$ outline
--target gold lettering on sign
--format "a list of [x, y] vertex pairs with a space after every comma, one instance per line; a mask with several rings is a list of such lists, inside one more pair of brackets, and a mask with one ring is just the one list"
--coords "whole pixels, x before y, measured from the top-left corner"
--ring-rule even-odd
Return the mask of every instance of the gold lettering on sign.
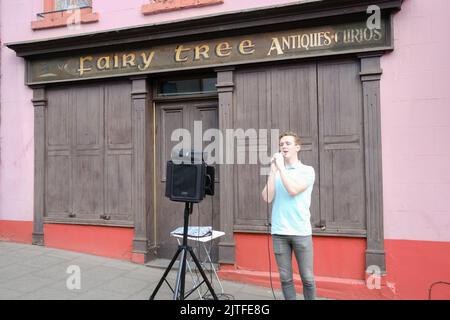
[[138, 68], [140, 71], [148, 69], [153, 59], [155, 52], [153, 51], [147, 55], [144, 53], [141, 54], [142, 60], [144, 64], [144, 66], [139, 65]]
[[217, 56], [219, 57], [223, 57], [231, 55], [231, 52], [232, 48], [228, 42], [220, 42], [216, 47], [215, 51]]
[[209, 57], [209, 46], [207, 45], [199, 45], [201, 46], [196, 46], [194, 50], [195, 53], [194, 60], [200, 60], [200, 55], [203, 56], [204, 59], [208, 59]]
[[184, 48], [183, 45], [179, 45], [175, 50], [175, 61], [178, 62], [184, 62], [188, 60], [188, 58], [186, 57], [182, 58], [181, 55], [183, 52], [188, 51], [191, 49], [189, 48]]
[[372, 30], [374, 31], [374, 40], [377, 41], [381, 40], [382, 39], [382, 35], [380, 30], [376, 29]]
[[254, 47], [255, 47], [251, 40], [242, 40], [239, 45], [239, 52], [244, 55], [248, 55], [254, 53], [255, 51]]
[[119, 62], [119, 57], [116, 53], [116, 55], [114, 55], [114, 68], [118, 68], [120, 67]]
[[281, 41], [278, 37], [272, 38], [271, 46], [266, 56], [270, 56], [275, 51], [277, 55], [282, 55], [288, 50], [298, 49], [302, 49], [309, 50], [313, 48], [317, 48], [330, 46], [332, 43], [332, 39], [336, 40], [336, 36], [331, 34], [331, 32], [328, 31], [324, 32], [319, 32], [302, 34], [285, 36], [281, 37]]
[[[199, 66], [215, 66], [225, 63], [247, 63], [260, 62], [281, 59], [291, 59], [315, 55], [321, 50], [325, 50], [328, 55], [348, 50], [352, 52], [378, 50], [385, 47], [388, 41], [384, 29], [369, 29], [365, 23], [356, 23], [347, 25], [331, 26], [319, 28], [298, 29], [286, 31], [208, 40], [201, 40], [189, 43], [160, 45], [133, 50], [107, 52], [69, 57], [61, 68], [61, 58], [39, 60], [32, 63], [32, 78], [39, 82], [42, 78], [48, 81], [71, 80], [76, 73], [80, 78], [97, 77], [108, 75], [131, 74], [139, 71], [147, 73], [174, 68], [191, 68]], [[50, 68], [57, 69], [51, 79], [47, 80]]]
[[360, 28], [355, 28], [353, 29], [347, 29], [336, 33], [336, 37], [344, 43], [363, 43], [373, 41], [378, 41], [382, 39], [382, 35], [380, 30], [376, 29]]
[[81, 76], [83, 75], [85, 71], [90, 71], [93, 69], [90, 67], [85, 67], [85, 62], [94, 60], [92, 56], [84, 56], [80, 57], [80, 66], [78, 70]]
[[129, 53], [131, 54], [125, 54], [121, 57], [123, 58], [122, 65], [123, 67], [127, 67], [128, 65], [132, 66], [132, 67], [136, 65], [135, 63], [135, 59], [136, 57], [134, 53]]
[[97, 61], [97, 66], [98, 70], [102, 70], [109, 69], [111, 68], [110, 59], [109, 55], [104, 57], [100, 57]]
[[272, 41], [271, 46], [268, 53], [267, 52], [267, 56], [270, 56], [273, 50], [276, 50], [277, 55], [283, 54], [283, 50], [282, 49], [279, 41], [278, 38], [272, 38]]

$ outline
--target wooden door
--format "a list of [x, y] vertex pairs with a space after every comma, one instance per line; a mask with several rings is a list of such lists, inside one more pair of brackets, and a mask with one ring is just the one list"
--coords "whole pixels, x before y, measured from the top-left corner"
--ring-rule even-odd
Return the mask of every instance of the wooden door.
[[[186, 129], [191, 133], [192, 148], [194, 145], [194, 122], [199, 121], [197, 125], [201, 124], [201, 137], [206, 130], [213, 128], [218, 128], [218, 121], [217, 102], [213, 101], [203, 101], [201, 102], [178, 102], [160, 103], [156, 105], [156, 200], [156, 216], [158, 251], [158, 257], [169, 259], [173, 257], [178, 245], [176, 239], [170, 236], [170, 232], [177, 228], [183, 226], [184, 210], [184, 202], [175, 202], [165, 197], [166, 171], [166, 164], [170, 159], [171, 151], [180, 141], [171, 141], [172, 132], [177, 129]], [[194, 205], [194, 209], [189, 221], [189, 225], [212, 226], [217, 230], [219, 226], [219, 190], [217, 164], [216, 166], [215, 196], [206, 196], [203, 201]], [[217, 260], [217, 246], [215, 242], [211, 249], [212, 258]], [[204, 149], [210, 142], [207, 141], [200, 143]]]

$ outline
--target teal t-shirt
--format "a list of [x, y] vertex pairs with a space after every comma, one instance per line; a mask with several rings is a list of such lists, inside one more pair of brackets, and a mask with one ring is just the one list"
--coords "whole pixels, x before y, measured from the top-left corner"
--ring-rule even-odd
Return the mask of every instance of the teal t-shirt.
[[275, 193], [272, 211], [272, 224], [271, 233], [281, 235], [292, 235], [307, 236], [312, 234], [310, 208], [312, 191], [315, 178], [315, 172], [313, 167], [305, 165], [299, 161], [293, 165], [287, 168], [287, 175], [294, 179], [301, 177], [307, 180], [307, 189], [295, 196], [290, 196], [283, 184], [278, 171], [276, 176]]

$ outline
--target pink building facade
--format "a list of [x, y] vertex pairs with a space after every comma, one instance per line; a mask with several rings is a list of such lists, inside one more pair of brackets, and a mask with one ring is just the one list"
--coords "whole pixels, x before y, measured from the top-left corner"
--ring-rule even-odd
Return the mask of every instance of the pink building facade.
[[[319, 295], [341, 299], [428, 299], [450, 299], [450, 287], [437, 282], [450, 282], [450, 205], [447, 199], [450, 194], [450, 82], [450, 63], [446, 55], [450, 50], [449, 27], [450, 3], [445, 0], [406, 0], [402, 1], [372, 1], [392, 16], [393, 47], [379, 55], [381, 72], [379, 83], [379, 122], [381, 169], [379, 182], [381, 187], [381, 219], [382, 248], [385, 264], [380, 281], [367, 270], [367, 234], [314, 234], [315, 268]], [[258, 10], [277, 12], [291, 6], [299, 13], [317, 10], [311, 1], [264, 0], [242, 1], [233, 0], [213, 1], [145, 1], [141, 0], [117, 1], [94, 0], [75, 17], [73, 12], [45, 13], [57, 9], [55, 1], [37, 0], [1, 0], [0, 5], [1, 49], [0, 124], [0, 240], [32, 243], [124, 259], [142, 263], [152, 260], [153, 248], [157, 247], [152, 222], [155, 217], [148, 217], [142, 243], [136, 233], [136, 222], [111, 224], [43, 220], [41, 230], [36, 230], [36, 191], [39, 174], [36, 170], [36, 113], [40, 101], [50, 104], [51, 93], [39, 97], [40, 83], [32, 84], [25, 77], [28, 61], [52, 54], [52, 46], [41, 50], [38, 43], [63, 43], [65, 36], [73, 39], [91, 34], [103, 34], [105, 38], [110, 30], [125, 31], [140, 26], [156, 30], [192, 19], [205, 19], [230, 15], [249, 14]], [[238, 208], [230, 214], [235, 224], [221, 248], [233, 247], [232, 253], [218, 254], [223, 278], [270, 286], [267, 247], [267, 234], [260, 228], [240, 228]], [[351, 8], [368, 7], [369, 1], [346, 1]], [[221, 204], [217, 228], [223, 229], [226, 219], [221, 217], [227, 206]], [[202, 36], [181, 34], [175, 41], [188, 42]], [[81, 23], [68, 27], [64, 22], [72, 18]], [[337, 53], [333, 56], [338, 60], [354, 53]], [[132, 152], [131, 165], [135, 168], [138, 155]], [[164, 70], [164, 75], [179, 74], [180, 70]], [[135, 82], [130, 90], [138, 92], [140, 82]], [[222, 179], [220, 185], [221, 199], [226, 188]], [[76, 86], [81, 81], [69, 80], [63, 83]], [[80, 47], [73, 52], [89, 52], [89, 48]], [[293, 57], [292, 61], [301, 63], [305, 57]], [[226, 34], [217, 33], [216, 38], [227, 38]], [[227, 76], [225, 68], [218, 78]], [[330, 25], [340, 22], [330, 18]], [[304, 21], [316, 19], [312, 15]], [[255, 32], [248, 26], [250, 35]], [[230, 37], [240, 32], [230, 32]], [[240, 80], [234, 79], [236, 87]], [[306, 57], [307, 62], [315, 57]]]

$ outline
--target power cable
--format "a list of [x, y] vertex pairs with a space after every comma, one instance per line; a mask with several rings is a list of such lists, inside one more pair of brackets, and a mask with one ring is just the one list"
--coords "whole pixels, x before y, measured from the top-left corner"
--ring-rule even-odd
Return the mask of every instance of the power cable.
[[431, 295], [432, 289], [435, 285], [440, 284], [450, 285], [450, 282], [438, 281], [436, 282], [435, 282], [431, 284], [429, 289], [428, 292], [428, 300], [431, 300]]

